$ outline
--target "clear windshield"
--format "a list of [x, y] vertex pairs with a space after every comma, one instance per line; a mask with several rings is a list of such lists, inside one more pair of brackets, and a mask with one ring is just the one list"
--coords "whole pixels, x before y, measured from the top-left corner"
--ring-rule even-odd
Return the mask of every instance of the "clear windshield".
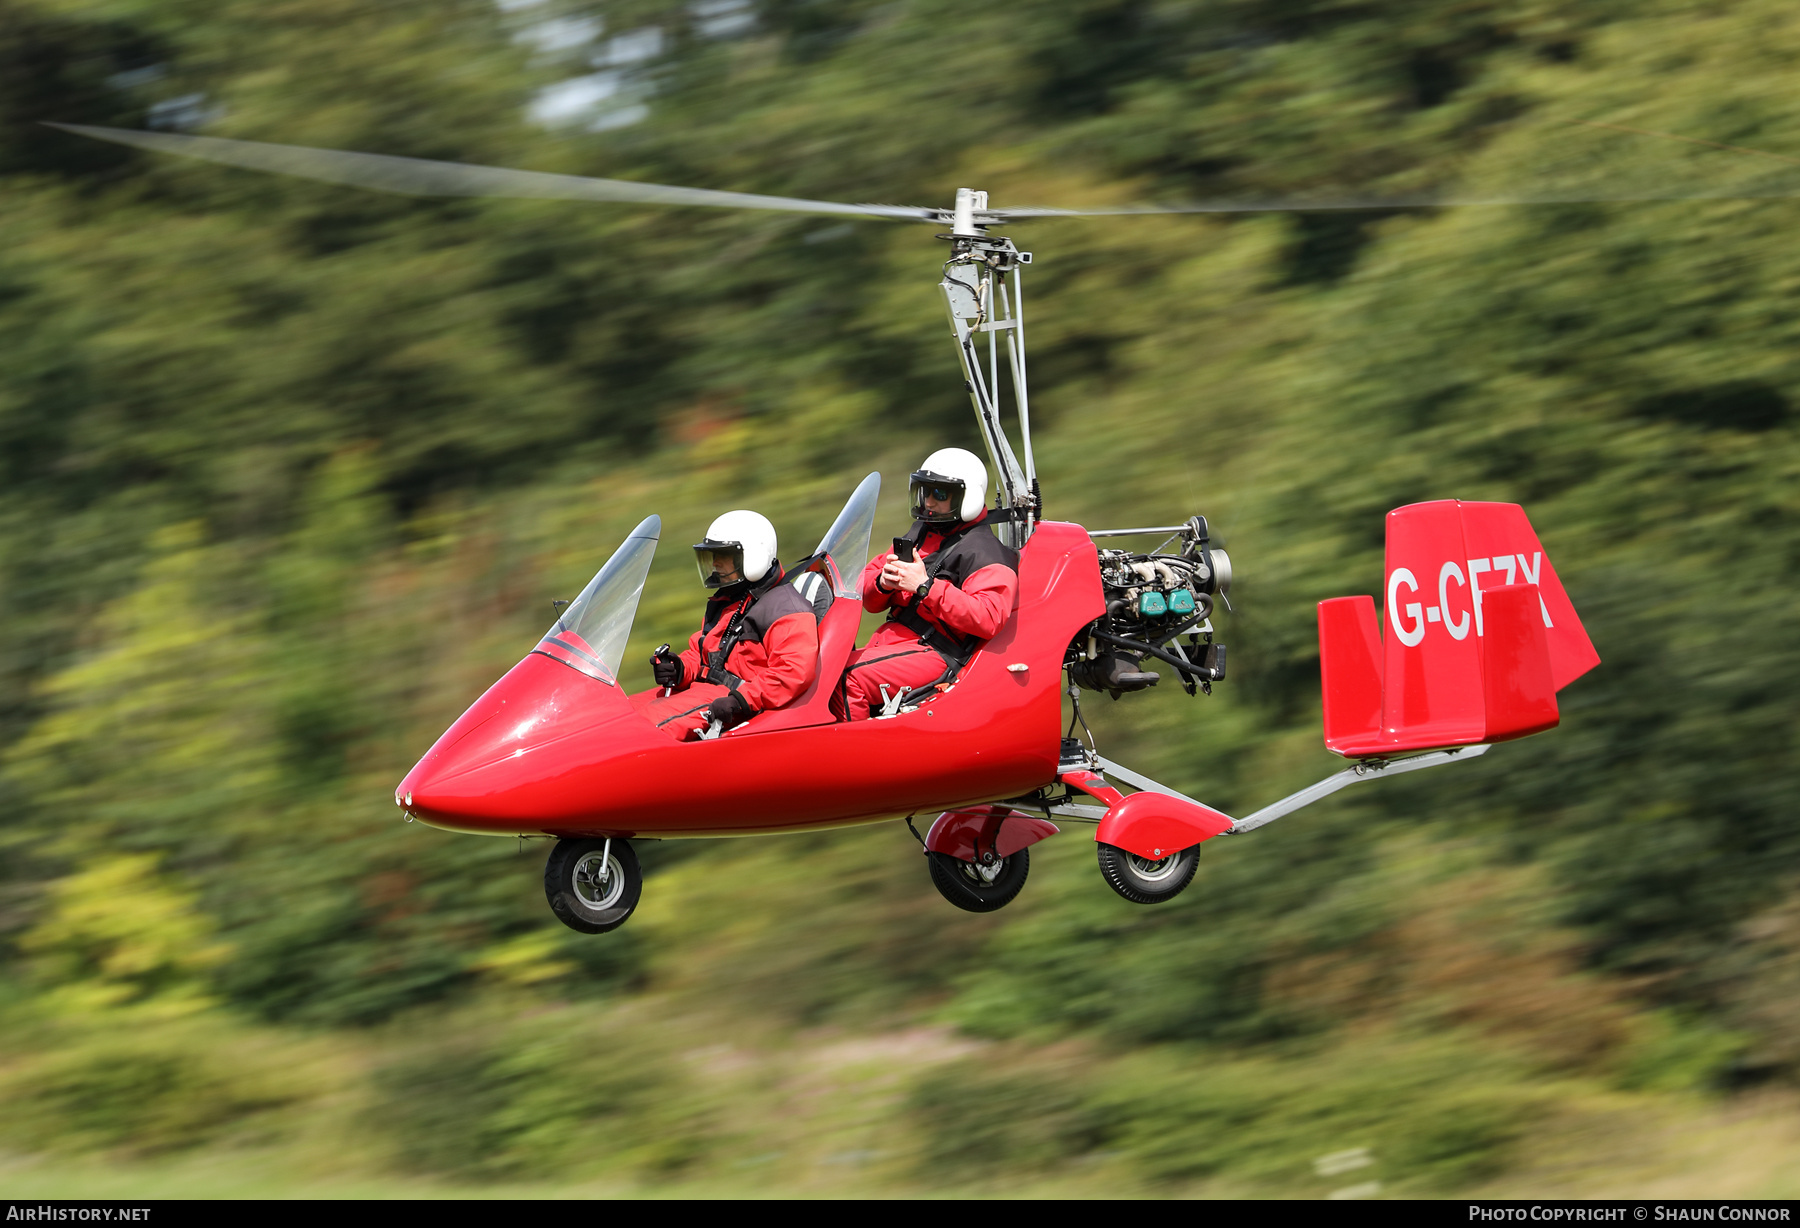
[[609, 685], [614, 685], [650, 565], [660, 536], [661, 519], [653, 514], [640, 523], [546, 634], [538, 649]]
[[860, 597], [859, 586], [861, 573], [870, 556], [869, 547], [880, 484], [880, 474], [876, 472], [868, 475], [858, 486], [820, 543], [817, 552], [830, 554], [840, 579], [835, 595], [854, 599]]

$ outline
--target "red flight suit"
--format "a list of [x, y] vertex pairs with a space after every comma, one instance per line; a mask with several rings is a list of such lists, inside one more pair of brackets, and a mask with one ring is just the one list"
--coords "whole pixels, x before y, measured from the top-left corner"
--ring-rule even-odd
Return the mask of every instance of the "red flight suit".
[[[723, 593], [708, 599], [701, 629], [694, 633], [680, 657], [683, 675], [673, 694], [664, 698], [661, 686], [631, 696], [634, 707], [678, 742], [708, 727], [710, 702], [735, 690], [754, 712], [779, 708], [795, 700], [811, 686], [817, 675], [819, 653], [816, 615], [811, 604], [789, 583], [777, 564], [766, 580], [729, 596]], [[718, 653], [728, 635], [732, 641], [721, 661]]]
[[910, 592], [889, 592], [878, 584], [886, 554], [869, 561], [861, 577], [863, 605], [870, 612], [889, 610], [889, 619], [850, 660], [842, 684], [833, 699], [833, 711], [842, 719], [866, 719], [883, 704], [882, 685], [890, 697], [910, 687], [930, 685], [944, 674], [952, 657], [964, 662], [973, 651], [1000, 629], [1015, 607], [1018, 593], [1017, 552], [1001, 543], [985, 524], [986, 509], [972, 521], [952, 527], [915, 524], [916, 556], [925, 562], [934, 582], [921, 602]]

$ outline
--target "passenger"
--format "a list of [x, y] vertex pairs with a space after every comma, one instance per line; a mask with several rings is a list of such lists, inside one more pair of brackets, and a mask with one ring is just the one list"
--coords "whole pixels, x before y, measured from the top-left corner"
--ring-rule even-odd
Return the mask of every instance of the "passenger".
[[817, 621], [811, 604], [791, 585], [783, 583], [784, 573], [776, 557], [777, 541], [773, 525], [756, 511], [738, 510], [719, 516], [694, 548], [704, 584], [719, 591], [707, 600], [702, 625], [680, 655], [660, 650], [651, 658], [657, 688], [632, 696], [634, 707], [677, 741], [697, 736], [715, 719], [727, 730], [744, 722], [756, 713], [782, 707], [803, 694], [816, 678], [818, 665]]
[[980, 459], [964, 449], [952, 448], [935, 451], [910, 478], [913, 525], [904, 539], [913, 543], [915, 558], [906, 562], [893, 553], [878, 556], [866, 566], [860, 583], [864, 606], [869, 612], [888, 610], [888, 621], [852, 657], [832, 703], [839, 719], [861, 720], [877, 713], [884, 702], [883, 686], [889, 697], [951, 677], [981, 644], [998, 631], [1014, 608], [1018, 590], [1016, 551], [1000, 542], [986, 523], [987, 471]]

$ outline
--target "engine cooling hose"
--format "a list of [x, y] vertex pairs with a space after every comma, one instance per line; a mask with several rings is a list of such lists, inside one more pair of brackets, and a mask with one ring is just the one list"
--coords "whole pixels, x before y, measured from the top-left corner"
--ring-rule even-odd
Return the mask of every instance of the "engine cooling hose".
[[1208, 681], [1221, 681], [1220, 671], [1210, 670], [1142, 641], [1095, 630], [1092, 634], [1095, 639], [1140, 652], [1147, 653], [1198, 679]]

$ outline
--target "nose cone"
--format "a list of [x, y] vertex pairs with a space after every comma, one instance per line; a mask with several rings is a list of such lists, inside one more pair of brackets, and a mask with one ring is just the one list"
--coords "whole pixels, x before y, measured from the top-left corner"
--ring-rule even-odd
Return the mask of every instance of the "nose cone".
[[490, 832], [531, 829], [564, 815], [581, 802], [566, 781], [576, 769], [591, 768], [596, 758], [655, 742], [655, 731], [631, 710], [628, 698], [617, 689], [534, 651], [501, 678], [447, 730], [398, 786], [395, 798], [416, 817], [433, 825], [468, 831]]

